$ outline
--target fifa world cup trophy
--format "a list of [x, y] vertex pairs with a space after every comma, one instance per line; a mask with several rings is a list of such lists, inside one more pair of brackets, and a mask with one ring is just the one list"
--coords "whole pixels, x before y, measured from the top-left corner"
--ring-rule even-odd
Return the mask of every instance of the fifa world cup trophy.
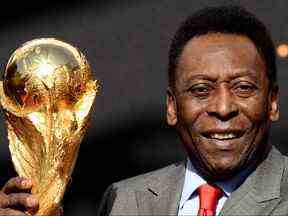
[[76, 48], [63, 41], [51, 38], [43, 38], [30, 41], [24, 44], [13, 53], [6, 67], [3, 78], [0, 84], [0, 97], [8, 132], [9, 148], [14, 166], [19, 176], [30, 178], [35, 182], [31, 192], [39, 199], [40, 205], [37, 215], [52, 216], [55, 208], [59, 206], [72, 172], [77, 156], [81, 140], [88, 126], [92, 108], [96, 95], [98, 87], [97, 81], [92, 79], [91, 69], [83, 54]]

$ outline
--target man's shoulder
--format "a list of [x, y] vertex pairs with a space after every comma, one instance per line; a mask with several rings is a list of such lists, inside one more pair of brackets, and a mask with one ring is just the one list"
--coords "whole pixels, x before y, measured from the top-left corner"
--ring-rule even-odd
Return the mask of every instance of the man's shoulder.
[[130, 178], [111, 184], [107, 189], [104, 194], [99, 209], [98, 215], [138, 215], [138, 211], [139, 211], [137, 202], [144, 204], [144, 209], [145, 215], [151, 215], [152, 213], [150, 207], [145, 205], [150, 203], [151, 193], [158, 196], [160, 194], [172, 185], [174, 189], [181, 185], [181, 181], [184, 177], [185, 169], [185, 162], [178, 162], [170, 165], [156, 170]]
[[167, 175], [169, 175], [177, 171], [177, 169], [182, 168], [185, 166], [185, 162], [176, 162], [178, 163], [171, 164], [167, 166], [142, 174], [113, 183], [114, 188], [138, 190], [142, 190], [148, 185], [149, 185], [154, 182], [161, 182], [162, 178], [167, 178]]
[[[286, 185], [288, 188], [288, 156], [284, 155], [283, 154], [284, 162], [284, 167], [283, 174], [282, 183]], [[288, 192], [287, 195], [288, 197]]]
[[280, 201], [278, 206], [275, 209], [273, 213], [273, 215], [284, 215], [283, 213], [284, 211], [287, 215], [288, 209], [288, 156], [283, 155], [284, 163], [284, 167], [282, 176], [281, 180], [280, 193], [281, 201]]
[[[275, 155], [279, 158], [280, 158], [281, 163], [279, 164], [276, 165], [278, 166], [282, 166], [281, 164], [282, 162], [283, 166], [282, 168], [281, 187], [282, 185], [284, 186], [288, 186], [288, 156], [285, 154], [284, 154], [277, 149], [277, 151]], [[273, 171], [274, 170], [270, 170], [272, 176], [274, 174]], [[288, 193], [285, 195], [288, 196]], [[278, 163], [280, 162], [278, 161], [277, 161]], [[275, 160], [275, 157], [274, 158]]]
[[[286, 208], [288, 207], [287, 203], [288, 205], [288, 156], [281, 153], [280, 153], [283, 159], [283, 170], [281, 180], [280, 187], [281, 201], [280, 205], [283, 204], [281, 205], [285, 204]], [[272, 169], [271, 172], [272, 173], [273, 173]]]

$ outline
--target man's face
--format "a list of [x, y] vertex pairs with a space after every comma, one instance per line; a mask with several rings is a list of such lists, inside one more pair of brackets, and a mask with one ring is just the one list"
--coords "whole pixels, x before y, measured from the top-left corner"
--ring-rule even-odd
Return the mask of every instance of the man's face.
[[278, 119], [278, 92], [269, 90], [269, 81], [267, 76], [265, 64], [251, 40], [244, 36], [220, 33], [212, 33], [192, 38], [185, 46], [179, 58], [175, 76], [175, 89], [168, 89], [167, 106], [167, 120], [170, 125], [175, 125], [191, 160], [198, 170], [208, 178], [217, 179], [225, 179], [246, 167], [257, 162], [257, 159], [270, 147], [267, 141], [270, 123]]

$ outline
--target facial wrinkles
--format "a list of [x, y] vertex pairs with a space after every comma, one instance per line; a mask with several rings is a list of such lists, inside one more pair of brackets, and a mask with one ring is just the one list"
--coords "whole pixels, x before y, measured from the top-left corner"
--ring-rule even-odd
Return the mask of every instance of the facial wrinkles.
[[[183, 141], [192, 159], [201, 164], [198, 168], [214, 172], [219, 172], [231, 170], [238, 170], [244, 168], [252, 162], [256, 160], [256, 155], [261, 153], [265, 146], [261, 144], [269, 126], [269, 107], [268, 80], [265, 71], [265, 64], [254, 45], [249, 39], [241, 36], [229, 35], [223, 34], [215, 37], [215, 33], [213, 36], [207, 35], [192, 39], [185, 47], [182, 53], [177, 70], [176, 88], [176, 92], [178, 128], [182, 134]], [[217, 140], [213, 138], [206, 137], [205, 132], [216, 133], [220, 130], [228, 132], [236, 129], [240, 131], [245, 131], [245, 136], [231, 141], [220, 141], [227, 144], [227, 149], [223, 149]], [[236, 106], [237, 115], [231, 118], [225, 120], [220, 116], [224, 113], [216, 106], [211, 110], [212, 105], [216, 105], [221, 102]], [[257, 90], [253, 90], [253, 94], [248, 97], [242, 97], [235, 93], [239, 81], [243, 87], [243, 84], [252, 83]], [[203, 89], [208, 89], [207, 97], [202, 97], [198, 90], [193, 90], [198, 88], [201, 93]]]
[[[254, 50], [256, 49], [246, 49], [252, 46], [250, 45], [241, 44], [241, 40], [237, 43], [219, 44], [217, 40], [213, 42], [210, 41], [209, 46], [206, 46], [205, 41], [200, 45], [195, 47], [192, 43], [188, 43], [182, 53], [177, 70], [178, 81], [176, 79], [176, 86], [182, 86], [178, 83], [184, 83], [190, 80], [191, 75], [195, 76], [195, 72], [199, 75], [208, 73], [210, 79], [228, 78], [224, 76], [228, 75], [232, 77], [236, 73], [235, 68], [237, 68], [240, 70], [250, 70], [253, 72], [252, 68], [258, 69], [260, 64], [261, 68], [265, 68], [265, 66], [261, 65], [262, 62], [258, 54]], [[237, 58], [230, 54], [237, 49]], [[242, 62], [245, 62], [247, 68], [243, 68]], [[205, 55], [200, 54], [205, 52]], [[249, 65], [246, 64], [250, 61]]]
[[[232, 62], [232, 58], [229, 54], [228, 56], [227, 53], [229, 50], [224, 50], [220, 48], [221, 49], [216, 49], [216, 51], [214, 51], [206, 55], [205, 58], [202, 58], [201, 64], [204, 64], [208, 62], [212, 64], [207, 64], [206, 69], [210, 72], [212, 76], [213, 76], [215, 72], [216, 77], [218, 74], [218, 78], [221, 77], [225, 76], [225, 74], [229, 74], [230, 70], [231, 72], [233, 71], [231, 63]], [[216, 60], [215, 59], [219, 61], [216, 65], [212, 63]], [[223, 77], [222, 79], [219, 80], [223, 80]]]
[[[223, 82], [228, 82], [236, 76], [243, 77], [253, 77], [254, 81], [261, 85], [266, 85], [264, 76], [259, 77], [256, 76], [256, 72], [254, 71], [255, 61], [261, 62], [261, 59], [257, 59], [257, 55], [254, 53], [250, 55], [251, 62], [249, 67], [245, 68], [239, 62], [239, 68], [236, 68], [238, 59], [235, 59], [235, 56], [230, 54], [229, 48], [214, 46], [208, 48], [211, 52], [200, 59], [194, 58], [189, 59], [188, 63], [185, 64], [185, 59], [183, 60], [181, 70], [182, 76], [180, 76], [179, 82], [186, 84], [184, 85], [177, 85], [186, 88], [195, 80], [200, 80], [200, 78], [193, 79], [197, 75], [204, 75], [202, 79], [206, 79], [208, 73], [208, 78], [214, 80], [217, 87]], [[184, 71], [189, 71], [190, 67], [190, 65], [199, 65], [193, 68], [198, 72], [191, 70], [187, 73]], [[240, 49], [238, 53], [239, 53], [246, 53]], [[242, 104], [242, 106], [248, 106], [248, 104]], [[245, 46], [240, 46], [238, 47], [242, 48]], [[217, 64], [213, 64], [216, 60]], [[186, 89], [180, 89], [183, 91]], [[185, 57], [187, 56], [185, 53]], [[212, 98], [213, 100], [216, 98]]]
[[[268, 119], [269, 118], [265, 118], [265, 114], [266, 116], [268, 112], [267, 108], [268, 108], [266, 104], [264, 105], [262, 105], [266, 108], [263, 112], [263, 117], [262, 117], [260, 122], [255, 126], [256, 130], [255, 135], [252, 139], [250, 143], [245, 146], [247, 146], [246, 149], [247, 155], [245, 158], [245, 152], [244, 150], [240, 156], [240, 158], [243, 158], [241, 165], [238, 167], [244, 167], [243, 163], [244, 164], [249, 163], [249, 162], [253, 156], [256, 157], [255, 153], [256, 154], [257, 153], [259, 157], [263, 157], [263, 155], [259, 155], [259, 152], [263, 152], [261, 153], [264, 154], [263, 151], [265, 152], [264, 146], [263, 148], [259, 147], [259, 145], [263, 144], [261, 140], [265, 139], [265, 134], [263, 138], [262, 135], [263, 137], [262, 130], [269, 130], [269, 128], [264, 128], [269, 126], [271, 124], [267, 123]], [[258, 145], [253, 145], [253, 143], [258, 143]], [[254, 160], [256, 163], [256, 158]], [[249, 166], [249, 164], [245, 165], [248, 166]], [[250, 167], [252, 165], [251, 163]]]
[[[241, 47], [236, 47], [239, 55], [236, 57], [233, 55], [230, 47], [227, 48], [219, 46], [221, 47], [213, 47], [208, 49], [209, 53], [203, 56], [202, 56], [199, 67], [206, 70], [213, 79], [220, 81], [229, 81], [233, 78], [237, 76], [238, 73], [241, 77], [241, 72], [248, 72], [251, 74], [255, 74], [255, 71], [253, 69], [255, 58], [251, 58], [251, 54], [248, 61], [246, 60], [247, 56], [240, 54], [244, 52]], [[244, 67], [242, 63], [243, 59], [245, 59], [246, 65]], [[248, 66], [247, 62], [251, 62]]]

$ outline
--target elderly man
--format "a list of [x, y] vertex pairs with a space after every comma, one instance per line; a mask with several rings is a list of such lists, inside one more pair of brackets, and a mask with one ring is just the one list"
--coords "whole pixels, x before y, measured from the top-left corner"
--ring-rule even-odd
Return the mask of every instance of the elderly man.
[[[159, 170], [113, 184], [106, 191], [99, 209], [99, 215], [196, 215], [200, 216], [229, 215], [288, 215], [288, 163], [287, 158], [277, 151], [268, 140], [271, 121], [277, 121], [279, 115], [278, 106], [278, 88], [277, 84], [274, 47], [269, 34], [263, 24], [252, 15], [242, 8], [229, 6], [225, 7], [207, 8], [199, 11], [187, 19], [180, 27], [172, 41], [169, 58], [169, 86], [167, 92], [167, 123], [176, 127], [189, 157], [185, 163], [177, 163]], [[4, 188], [0, 198], [0, 214], [6, 210], [7, 214], [13, 211], [21, 212], [29, 208], [37, 209], [37, 201], [27, 193], [14, 193], [30, 189], [32, 183], [28, 180], [18, 178], [10, 181]]]
[[225, 7], [207, 8], [199, 11], [190, 17], [181, 25], [174, 38], [171, 45], [169, 59], [169, 86], [167, 92], [167, 122], [177, 129], [188, 156], [187, 162], [175, 164], [159, 170], [113, 184], [106, 191], [99, 211], [99, 215], [196, 215], [201, 216], [228, 215], [288, 215], [288, 163], [287, 158], [277, 151], [268, 140], [271, 121], [276, 121], [279, 115], [278, 104], [278, 88], [277, 84], [274, 47], [269, 34], [264, 25], [250, 13], [239, 7], [227, 6]]

